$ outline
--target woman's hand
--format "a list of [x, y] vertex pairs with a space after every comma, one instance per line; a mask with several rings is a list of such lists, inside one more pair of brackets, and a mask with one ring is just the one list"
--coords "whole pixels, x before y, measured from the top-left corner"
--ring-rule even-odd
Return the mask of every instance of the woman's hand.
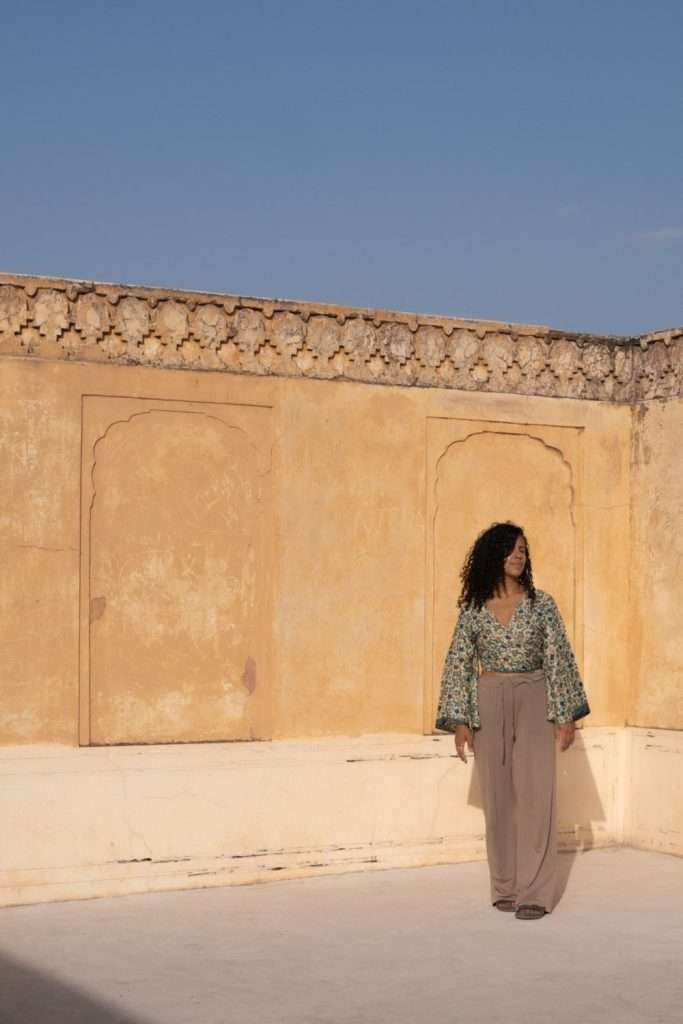
[[465, 750], [465, 745], [469, 746], [470, 751], [474, 753], [473, 735], [469, 727], [463, 724], [456, 724], [455, 729], [455, 744], [457, 755], [463, 762], [467, 763], [467, 758]]
[[556, 739], [559, 741], [559, 747], [560, 751], [565, 751], [571, 746], [575, 738], [576, 727], [574, 722], [570, 722], [559, 724], [554, 722], [554, 731]]

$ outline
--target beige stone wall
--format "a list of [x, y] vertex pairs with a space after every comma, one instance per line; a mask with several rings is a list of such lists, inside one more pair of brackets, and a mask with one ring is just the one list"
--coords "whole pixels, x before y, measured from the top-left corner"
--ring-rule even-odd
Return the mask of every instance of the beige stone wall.
[[30, 743], [43, 740], [71, 744], [77, 743], [79, 592], [79, 502], [80, 420], [77, 397], [70, 397], [62, 385], [62, 366], [45, 362], [1, 360], [0, 365], [0, 444], [3, 499], [0, 508], [0, 543], [3, 569], [0, 583], [1, 683], [0, 743]]
[[682, 329], [627, 340], [563, 334], [548, 328], [64, 281], [0, 277], [0, 543], [3, 571], [0, 577], [0, 810], [7, 834], [0, 853], [0, 904], [464, 860], [484, 856], [483, 823], [475, 776], [454, 757], [452, 736], [432, 734], [440, 672], [455, 617], [461, 563], [474, 534], [495, 519], [515, 518], [528, 532], [537, 584], [557, 596], [585, 678], [593, 713], [571, 751], [558, 757], [561, 844], [579, 848], [623, 842], [681, 854], [681, 640], [670, 624], [680, 604]]
[[441, 664], [456, 612], [459, 566], [474, 533], [495, 519], [519, 518], [529, 533], [538, 585], [556, 593], [583, 666], [596, 726], [624, 722], [628, 662], [628, 566], [619, 556], [629, 539], [629, 409], [613, 404], [337, 382], [239, 376], [8, 357], [0, 362], [6, 491], [1, 538], [4, 555], [1, 743], [116, 743], [350, 735], [388, 731], [431, 732]]
[[[30, 746], [0, 749], [0, 806], [4, 828], [0, 854], [0, 906], [158, 890], [260, 882], [313, 875], [465, 861], [484, 858], [484, 825], [480, 794], [471, 759], [465, 767], [454, 755], [452, 736], [384, 735], [248, 743], [98, 747]], [[558, 756], [559, 843], [566, 849], [587, 849], [617, 844], [624, 839], [620, 783], [624, 778], [624, 742], [629, 729], [586, 728], [570, 751]]]
[[633, 443], [632, 543], [623, 558], [631, 563], [633, 669], [630, 675], [631, 684], [627, 721], [633, 725], [669, 729], [683, 729], [683, 631], [680, 626], [683, 603], [683, 402], [676, 400], [667, 403], [657, 402], [640, 405], [634, 410]]
[[681, 490], [679, 450], [682, 330], [625, 339], [560, 334], [550, 328], [2, 275], [0, 282], [1, 457], [5, 486], [0, 526], [3, 553], [3, 703], [0, 742], [114, 743], [357, 734], [384, 730], [431, 731], [442, 658], [455, 617], [459, 567], [474, 533], [496, 518], [516, 518], [529, 532], [539, 585], [556, 594], [584, 669], [596, 723], [681, 728], [681, 645], [667, 618], [678, 600]]
[[679, 729], [650, 729], [630, 728], [623, 731], [627, 734], [626, 790], [624, 794], [624, 840], [632, 846], [683, 856], [683, 731]]

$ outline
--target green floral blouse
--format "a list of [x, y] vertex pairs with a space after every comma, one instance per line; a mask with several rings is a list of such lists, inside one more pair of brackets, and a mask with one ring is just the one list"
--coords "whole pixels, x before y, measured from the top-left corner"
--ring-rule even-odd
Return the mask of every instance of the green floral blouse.
[[527, 594], [516, 608], [506, 627], [483, 605], [479, 610], [472, 605], [464, 606], [460, 612], [444, 662], [435, 728], [453, 732], [457, 723], [467, 724], [471, 729], [479, 729], [480, 723], [476, 685], [479, 671], [510, 672], [525, 672], [543, 669], [546, 679], [547, 719], [563, 724], [585, 717], [590, 711], [581, 677], [558, 607], [549, 593], [536, 589], [534, 601]]

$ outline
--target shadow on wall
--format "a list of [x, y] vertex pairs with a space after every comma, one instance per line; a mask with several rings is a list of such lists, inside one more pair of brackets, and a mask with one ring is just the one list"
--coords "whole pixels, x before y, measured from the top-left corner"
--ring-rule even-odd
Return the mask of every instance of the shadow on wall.
[[57, 978], [36, 970], [25, 964], [2, 953], [0, 957], [0, 1024], [152, 1024], [149, 1018], [134, 1016], [105, 1003]]
[[[580, 729], [570, 750], [557, 753], [558, 846], [563, 854], [558, 863], [558, 889], [556, 898], [558, 903], [565, 891], [577, 853], [590, 850], [604, 843], [596, 843], [596, 827], [603, 826], [602, 831], [606, 831], [606, 813], [595, 780]], [[483, 810], [483, 806], [475, 756], [467, 803]]]

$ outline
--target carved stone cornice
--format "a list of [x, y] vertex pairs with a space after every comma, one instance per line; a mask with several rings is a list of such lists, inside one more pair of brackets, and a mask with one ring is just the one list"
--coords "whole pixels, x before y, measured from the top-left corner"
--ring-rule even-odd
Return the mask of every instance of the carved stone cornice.
[[359, 381], [371, 383], [625, 402], [674, 397], [683, 394], [683, 327], [636, 337], [601, 336], [557, 331], [548, 327], [195, 292], [0, 274], [0, 354], [237, 373]]

